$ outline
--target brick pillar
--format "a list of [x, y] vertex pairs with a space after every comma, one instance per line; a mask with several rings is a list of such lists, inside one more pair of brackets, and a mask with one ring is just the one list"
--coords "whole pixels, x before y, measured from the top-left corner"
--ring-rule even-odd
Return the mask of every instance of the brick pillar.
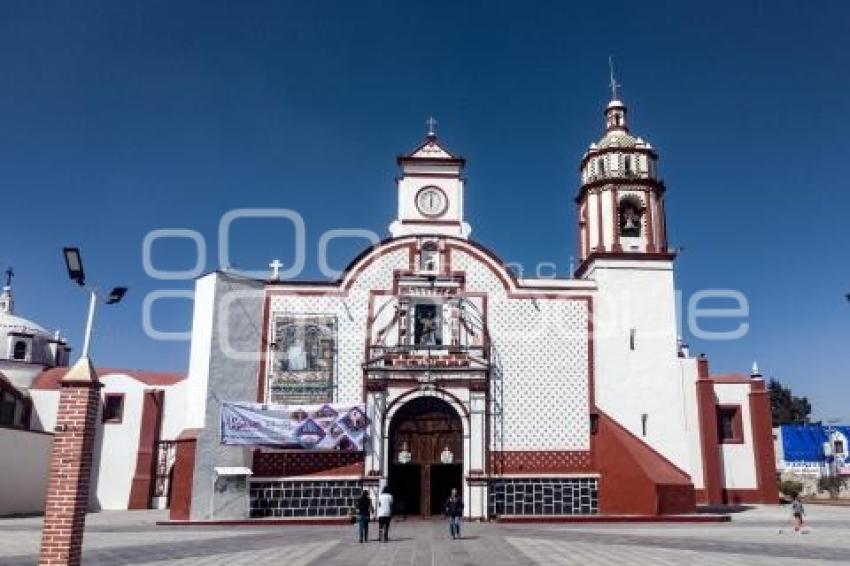
[[749, 403], [750, 407], [750, 415], [759, 500], [762, 503], [773, 504], [777, 503], [779, 497], [776, 479], [776, 466], [774, 449], [770, 395], [765, 386], [764, 380], [755, 377], [750, 383]]
[[89, 359], [81, 358], [60, 381], [60, 397], [51, 459], [39, 560], [39, 565], [79, 565], [81, 561], [82, 542], [88, 501], [91, 466], [99, 401], [99, 381]]
[[703, 481], [704, 503], [711, 505], [722, 504], [724, 483], [721, 466], [716, 403], [714, 391], [714, 384], [710, 377], [708, 361], [702, 354], [697, 361], [698, 378], [696, 382], [696, 391], [698, 418], [700, 434]]

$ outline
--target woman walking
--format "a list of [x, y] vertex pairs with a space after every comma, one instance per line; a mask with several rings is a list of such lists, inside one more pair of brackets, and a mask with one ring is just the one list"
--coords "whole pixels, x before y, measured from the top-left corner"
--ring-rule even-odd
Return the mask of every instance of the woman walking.
[[368, 542], [368, 535], [369, 521], [373, 511], [373, 507], [371, 499], [367, 490], [363, 490], [361, 495], [356, 504], [359, 539], [360, 543]]
[[388, 542], [388, 532], [392, 516], [393, 498], [389, 491], [388, 487], [385, 486], [378, 500], [378, 509], [377, 513], [379, 526], [379, 541]]
[[458, 494], [457, 489], [453, 488], [449, 497], [445, 505], [445, 513], [448, 519], [449, 525], [449, 532], [452, 539], [460, 538], [460, 523], [464, 506], [462, 500]]

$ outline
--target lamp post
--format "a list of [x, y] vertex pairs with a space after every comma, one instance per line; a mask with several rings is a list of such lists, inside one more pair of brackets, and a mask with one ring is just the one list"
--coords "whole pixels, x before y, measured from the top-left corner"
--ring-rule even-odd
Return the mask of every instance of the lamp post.
[[105, 304], [109, 305], [116, 304], [122, 300], [128, 289], [127, 287], [114, 287], [109, 294], [104, 297], [98, 294], [98, 289], [85, 285], [85, 274], [79, 248], [73, 247], [64, 247], [63, 252], [68, 273], [70, 279], [89, 292], [90, 298], [83, 347], [81, 354], [81, 358], [88, 358], [90, 353], [93, 325], [96, 306], [98, 299], [102, 299]]
[[55, 426], [39, 558], [39, 566], [65, 565], [76, 566], [81, 564], [82, 546], [91, 475], [91, 466], [100, 396], [99, 391], [101, 385], [89, 357], [94, 316], [98, 298], [108, 304], [117, 304], [127, 292], [127, 287], [114, 287], [106, 297], [99, 295], [96, 288], [86, 286], [83, 266], [79, 249], [74, 247], [65, 247], [63, 252], [70, 279], [89, 292], [90, 298], [83, 349], [80, 358], [59, 381], [60, 394]]

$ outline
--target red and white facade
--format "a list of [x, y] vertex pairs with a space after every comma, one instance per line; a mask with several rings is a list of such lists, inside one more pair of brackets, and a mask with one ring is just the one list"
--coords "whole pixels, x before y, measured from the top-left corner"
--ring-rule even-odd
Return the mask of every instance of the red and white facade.
[[[581, 264], [571, 279], [518, 279], [491, 251], [469, 239], [471, 228], [464, 218], [464, 159], [448, 151], [431, 132], [421, 146], [399, 159], [398, 213], [390, 228], [391, 238], [361, 253], [336, 282], [252, 281], [224, 273], [212, 273], [197, 281], [191, 358], [186, 390], [185, 430], [179, 435], [172, 510], [173, 519], [338, 518], [348, 512], [351, 494], [388, 485], [413, 513], [436, 514], [446, 486], [462, 489], [468, 518], [602, 514], [650, 515], [693, 512], [697, 502], [773, 502], [775, 494], [769, 405], [760, 376], [711, 378], [705, 361], [687, 357], [677, 340], [673, 266], [675, 255], [667, 248], [663, 184], [657, 175], [657, 156], [648, 143], [628, 133], [625, 105], [613, 100], [606, 110], [606, 134], [583, 158], [577, 204]], [[220, 402], [229, 400], [295, 404], [307, 401], [365, 404], [371, 425], [366, 452], [294, 451], [221, 446], [218, 435]], [[243, 485], [220, 476], [240, 469], [251, 476]]]

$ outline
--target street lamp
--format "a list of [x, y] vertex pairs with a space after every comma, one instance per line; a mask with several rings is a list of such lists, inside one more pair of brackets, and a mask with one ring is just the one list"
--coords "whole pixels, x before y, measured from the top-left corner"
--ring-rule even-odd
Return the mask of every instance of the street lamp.
[[96, 304], [98, 299], [102, 299], [105, 304], [110, 305], [119, 303], [129, 289], [123, 286], [115, 287], [104, 297], [99, 294], [97, 288], [85, 285], [85, 274], [79, 248], [75, 247], [64, 247], [63, 254], [70, 279], [88, 291], [90, 295], [90, 300], [83, 347], [81, 355], [82, 358], [88, 358], [90, 350], [93, 325]]

